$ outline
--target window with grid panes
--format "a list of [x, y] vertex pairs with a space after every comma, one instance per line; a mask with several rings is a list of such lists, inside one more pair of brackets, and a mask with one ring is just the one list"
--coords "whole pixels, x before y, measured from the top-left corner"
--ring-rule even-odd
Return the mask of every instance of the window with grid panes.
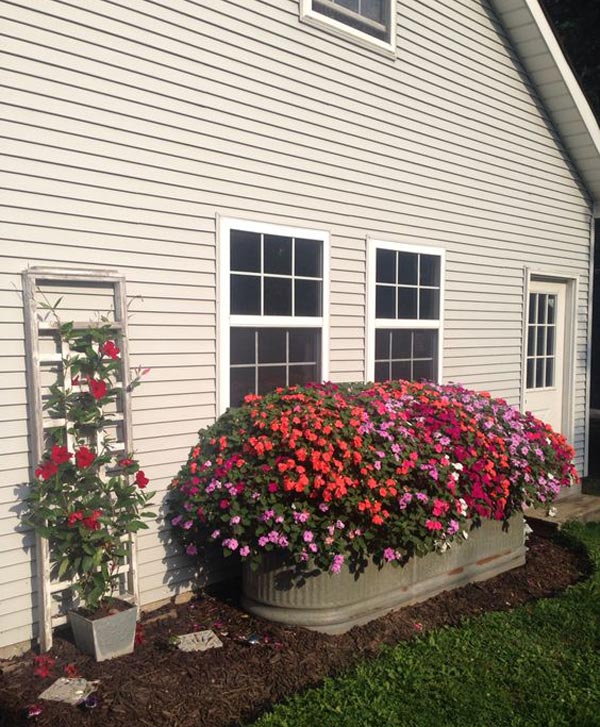
[[390, 245], [376, 248], [375, 259], [375, 320], [374, 379], [380, 381], [395, 379], [417, 380], [421, 379], [438, 380], [441, 308], [441, 255], [427, 252], [410, 251], [403, 247]]
[[323, 272], [324, 240], [310, 236], [310, 230], [303, 236], [270, 233], [253, 230], [231, 229], [229, 233], [229, 307], [230, 317], [229, 340], [229, 406], [238, 406], [247, 393], [263, 394], [278, 387], [320, 381], [322, 377]]
[[526, 385], [527, 389], [536, 389], [551, 388], [555, 386], [556, 340], [556, 320], [557, 296], [553, 294], [539, 293], [529, 293], [529, 310], [527, 346], [527, 374]]

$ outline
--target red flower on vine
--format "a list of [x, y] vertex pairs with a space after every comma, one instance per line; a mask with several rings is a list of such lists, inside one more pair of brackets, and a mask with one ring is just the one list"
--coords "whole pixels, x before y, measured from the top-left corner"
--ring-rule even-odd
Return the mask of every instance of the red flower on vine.
[[118, 359], [120, 353], [120, 349], [113, 340], [107, 340], [101, 347], [101, 352], [107, 356], [114, 360]]
[[101, 380], [97, 380], [93, 378], [88, 376], [87, 380], [90, 392], [96, 400], [100, 400], [106, 396], [107, 390], [107, 386], [105, 382]]
[[82, 521], [83, 519], [83, 512], [81, 511], [75, 511], [68, 516], [68, 524], [70, 527], [74, 527], [77, 523], [78, 521]]
[[66, 463], [71, 459], [73, 455], [68, 451], [67, 447], [54, 445], [51, 451], [51, 458], [54, 463], [58, 465]]
[[39, 467], [35, 471], [35, 476], [45, 481], [57, 474], [58, 470], [57, 465], [50, 460], [46, 461], [41, 463]]
[[142, 489], [146, 487], [150, 480], [146, 477], [144, 472], [140, 470], [136, 474], [135, 480], [137, 485]]
[[82, 446], [75, 454], [76, 464], [79, 469], [85, 469], [89, 467], [95, 461], [96, 455], [86, 447]]
[[83, 518], [82, 523], [85, 528], [92, 530], [98, 530], [101, 526], [97, 519], [102, 515], [102, 510], [94, 510], [91, 516]]

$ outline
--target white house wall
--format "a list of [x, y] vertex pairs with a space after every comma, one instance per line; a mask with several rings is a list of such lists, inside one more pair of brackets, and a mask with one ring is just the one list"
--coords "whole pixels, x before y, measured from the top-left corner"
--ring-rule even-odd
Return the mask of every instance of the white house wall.
[[[129, 296], [139, 296], [130, 325], [132, 363], [153, 369], [133, 399], [134, 438], [138, 455], [160, 496], [186, 456], [199, 428], [214, 420], [216, 381], [216, 304], [215, 235], [217, 214], [331, 231], [331, 378], [336, 381], [364, 379], [366, 237], [442, 247], [447, 251], [443, 377], [520, 402], [524, 266], [548, 268], [579, 279], [574, 443], [583, 462], [590, 205], [487, 3], [476, 0], [405, 0], [398, 2], [398, 49], [395, 61], [299, 22], [298, 0], [179, 0], [120, 2], [105, 0], [18, 0], [0, 4], [2, 112], [0, 322], [0, 646], [27, 640], [36, 632], [34, 541], [14, 514], [29, 476], [21, 272], [27, 265], [119, 269], [126, 277]], [[142, 600], [149, 604], [189, 585], [189, 573], [161, 522], [139, 538]]]

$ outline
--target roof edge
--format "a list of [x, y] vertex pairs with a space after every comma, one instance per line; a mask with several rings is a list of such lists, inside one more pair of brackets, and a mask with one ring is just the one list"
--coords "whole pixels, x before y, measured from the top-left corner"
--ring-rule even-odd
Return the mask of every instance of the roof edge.
[[[594, 202], [600, 205], [600, 127], [589, 103], [570, 65], [538, 0], [490, 0], [516, 50], [518, 56], [533, 82], [564, 144], [581, 176], [583, 182]], [[551, 64], [558, 73], [564, 85], [563, 93], [549, 95], [545, 91], [541, 82], [542, 76], [548, 69], [539, 70], [539, 62], [535, 67], [531, 67], [529, 61], [534, 56], [539, 60], [539, 48], [541, 42]], [[562, 119], [565, 110], [564, 101], [566, 95], [570, 101], [570, 107], [576, 111], [579, 128], [576, 133], [566, 129], [566, 124]], [[518, 15], [528, 14], [532, 21], [529, 25], [516, 21]], [[578, 137], [577, 144], [573, 143], [575, 135]], [[582, 133], [587, 137], [582, 142]], [[528, 32], [524, 33], [524, 27]]]

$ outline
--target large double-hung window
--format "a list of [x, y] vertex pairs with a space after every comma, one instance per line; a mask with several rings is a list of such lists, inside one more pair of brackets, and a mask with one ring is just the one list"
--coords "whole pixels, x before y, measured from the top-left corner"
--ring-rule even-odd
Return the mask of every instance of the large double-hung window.
[[397, 379], [417, 380], [424, 379], [438, 381], [441, 376], [441, 352], [444, 251], [438, 248], [422, 247], [382, 241], [369, 240], [369, 294], [368, 334], [367, 379], [377, 381]]
[[219, 247], [220, 284], [219, 301], [219, 345], [220, 409], [239, 405], [247, 393], [263, 394], [277, 387], [319, 381], [327, 377], [328, 234], [322, 231], [284, 227], [224, 218], [220, 224]]

